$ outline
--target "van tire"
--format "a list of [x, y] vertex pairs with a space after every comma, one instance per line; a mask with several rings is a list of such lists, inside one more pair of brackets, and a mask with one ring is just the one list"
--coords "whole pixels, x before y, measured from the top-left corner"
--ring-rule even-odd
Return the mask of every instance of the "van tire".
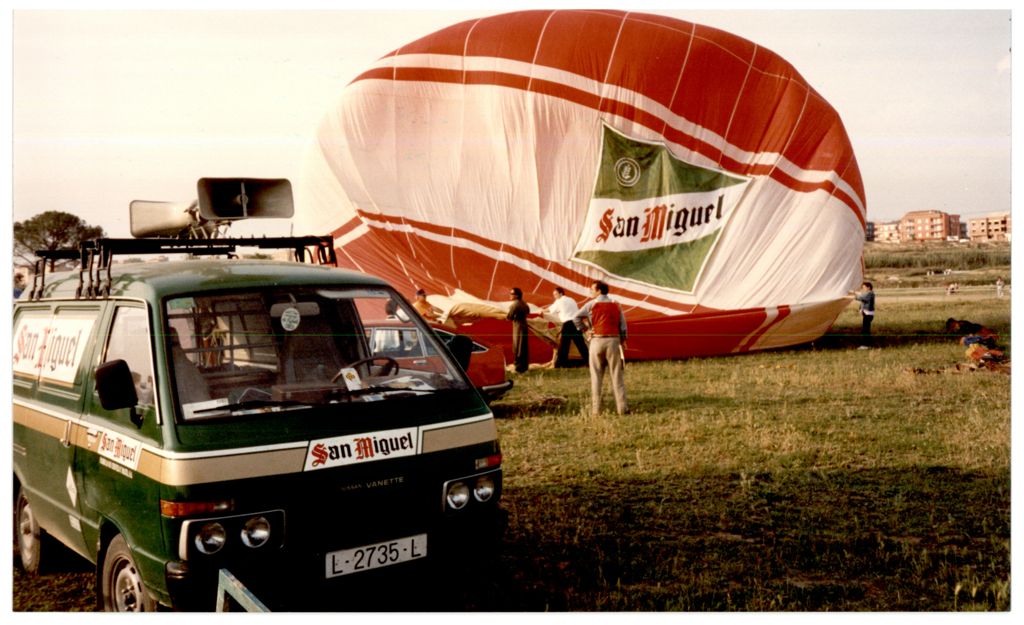
[[100, 582], [102, 607], [105, 612], [150, 612], [156, 610], [156, 602], [150, 596], [144, 584], [127, 542], [121, 534], [117, 534], [110, 542], [104, 556]]
[[37, 575], [40, 571], [43, 533], [39, 526], [23, 488], [20, 488], [15, 509], [15, 520], [14, 525], [15, 539], [22, 570], [31, 575]]

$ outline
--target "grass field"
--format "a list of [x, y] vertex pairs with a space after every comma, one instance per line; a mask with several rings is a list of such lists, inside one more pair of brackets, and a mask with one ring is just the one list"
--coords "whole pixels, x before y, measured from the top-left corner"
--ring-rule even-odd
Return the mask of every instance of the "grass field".
[[[452, 610], [552, 611], [899, 611], [1008, 610], [1010, 606], [1010, 375], [964, 369], [964, 348], [944, 331], [946, 318], [970, 319], [996, 330], [1009, 356], [1010, 301], [983, 287], [946, 297], [940, 289], [878, 290], [877, 348], [858, 351], [859, 318], [853, 305], [841, 315], [831, 332], [811, 346], [739, 356], [627, 364], [627, 383], [632, 411], [628, 416], [590, 416], [587, 369], [534, 370], [517, 377], [515, 389], [494, 405], [505, 459], [505, 505], [510, 519], [501, 554], [433, 608]], [[34, 581], [14, 571], [14, 610], [92, 609], [91, 572], [71, 557], [65, 570]]]
[[587, 371], [532, 373], [517, 380], [516, 394], [495, 405], [507, 461], [507, 501], [513, 516], [506, 565], [531, 581], [502, 607], [565, 610], [1003, 610], [1009, 607], [1010, 471], [1010, 376], [957, 370], [965, 351], [943, 328], [947, 317], [967, 318], [999, 330], [1004, 346], [1009, 344], [1009, 302], [982, 295], [950, 298], [925, 292], [888, 301], [880, 291], [876, 327], [879, 349], [855, 350], [859, 321], [853, 306], [841, 316], [831, 334], [810, 347], [727, 358], [628, 364], [627, 380], [633, 413], [627, 417], [587, 415]]

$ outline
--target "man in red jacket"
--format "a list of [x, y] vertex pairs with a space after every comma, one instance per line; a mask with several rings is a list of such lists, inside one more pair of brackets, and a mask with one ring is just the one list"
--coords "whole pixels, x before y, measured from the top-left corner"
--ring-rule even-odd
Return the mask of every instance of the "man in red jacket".
[[601, 412], [601, 393], [604, 374], [608, 371], [616, 404], [617, 414], [622, 415], [628, 411], [624, 378], [623, 350], [627, 339], [626, 320], [619, 304], [608, 296], [609, 285], [601, 281], [595, 281], [592, 286], [595, 297], [584, 305], [576, 315], [574, 321], [580, 330], [590, 332], [589, 359], [592, 395], [592, 411], [595, 415]]

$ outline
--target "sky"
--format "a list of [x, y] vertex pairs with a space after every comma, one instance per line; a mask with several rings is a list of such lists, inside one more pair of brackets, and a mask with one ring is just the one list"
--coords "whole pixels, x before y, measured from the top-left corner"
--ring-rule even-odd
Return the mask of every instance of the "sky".
[[[13, 7], [11, 219], [18, 222], [50, 209], [74, 213], [112, 236], [130, 236], [126, 210], [132, 199], [191, 201], [198, 177], [300, 177], [303, 156], [318, 123], [350, 80], [380, 57], [403, 44], [456, 22], [506, 11], [483, 4], [476, 8], [288, 12], [279, 9], [202, 11], [36, 10]], [[1011, 152], [1010, 10], [731, 11], [641, 9], [627, 3], [622, 8], [658, 13], [723, 29], [770, 49], [789, 61], [840, 114], [855, 150], [865, 184], [869, 221], [892, 221], [911, 210], [940, 210], [966, 217], [1010, 210]], [[241, 224], [231, 234], [249, 234]]]

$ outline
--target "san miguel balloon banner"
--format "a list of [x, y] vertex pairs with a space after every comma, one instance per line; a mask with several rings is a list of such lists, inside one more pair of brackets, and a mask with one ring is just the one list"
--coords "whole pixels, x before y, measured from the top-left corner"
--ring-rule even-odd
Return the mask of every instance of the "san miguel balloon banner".
[[585, 218], [581, 236], [572, 259], [598, 267], [615, 277], [692, 293], [698, 276], [713, 248], [725, 222], [742, 195], [748, 180], [688, 164], [674, 158], [665, 146], [631, 140], [606, 127], [595, 191]]
[[720, 30], [656, 15], [606, 10], [538, 10], [511, 13], [455, 24], [389, 53], [351, 82], [321, 123], [295, 215], [298, 229], [335, 235], [340, 264], [386, 278], [410, 296], [419, 287], [442, 299], [461, 292], [481, 301], [506, 302], [509, 287], [521, 287], [528, 302], [546, 306], [556, 285], [582, 304], [594, 279], [604, 280], [625, 309], [630, 329], [627, 358], [650, 359], [734, 353], [803, 343], [822, 336], [849, 302], [847, 292], [860, 286], [866, 209], [863, 185], [851, 144], [837, 112], [786, 61], [762, 46]]

